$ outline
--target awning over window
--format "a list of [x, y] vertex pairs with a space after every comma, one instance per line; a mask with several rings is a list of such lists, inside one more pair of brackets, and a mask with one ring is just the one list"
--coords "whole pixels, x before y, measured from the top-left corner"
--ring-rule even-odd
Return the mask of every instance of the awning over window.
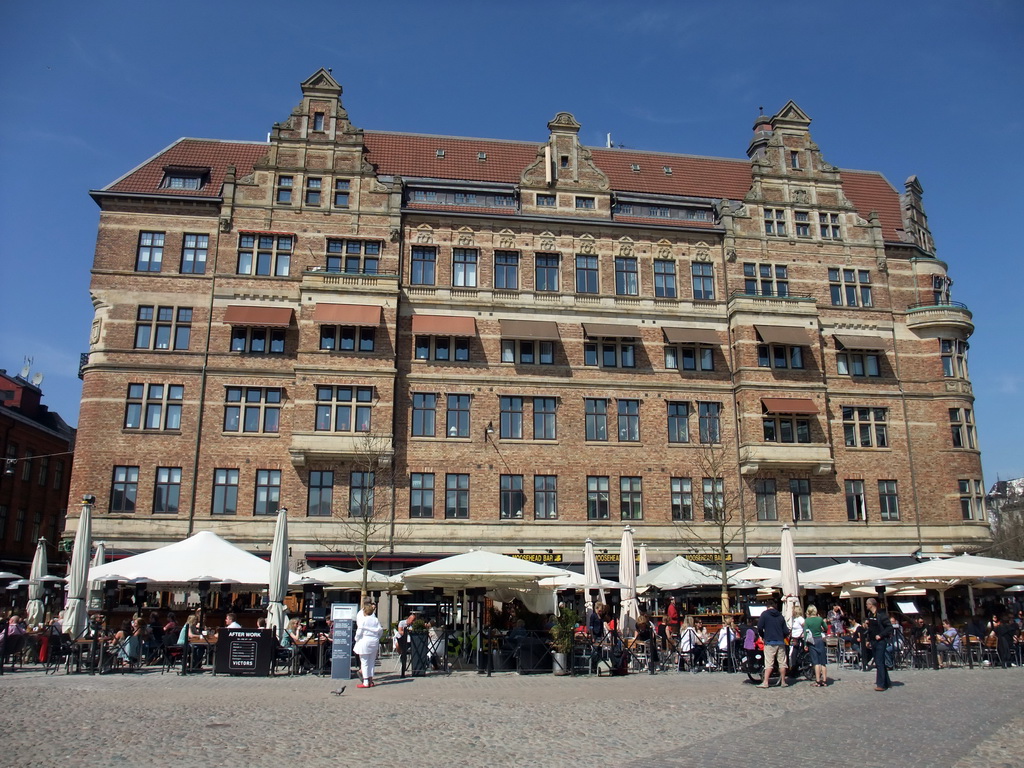
[[502, 319], [500, 322], [501, 338], [528, 340], [555, 341], [560, 340], [557, 323], [549, 321], [513, 320]]
[[837, 334], [833, 337], [846, 349], [863, 350], [883, 350], [886, 346], [885, 339], [880, 337], [856, 335], [841, 335]]
[[361, 305], [317, 303], [314, 310], [313, 317], [314, 322], [328, 324], [360, 326], [379, 326], [382, 318], [382, 307], [373, 305]]
[[665, 341], [670, 344], [694, 344], [717, 345], [721, 345], [721, 339], [717, 331], [707, 329], [676, 327], [662, 327]]
[[243, 305], [229, 305], [225, 313], [224, 322], [231, 325], [238, 326], [267, 327], [290, 327], [293, 315], [293, 309], [289, 307], [274, 307]]
[[762, 398], [762, 404], [766, 413], [799, 414], [818, 414], [818, 409], [813, 399], [807, 398]]
[[592, 323], [583, 323], [584, 332], [587, 338], [617, 338], [630, 339], [639, 338], [640, 334], [638, 329], [634, 326], [614, 324]]
[[476, 335], [475, 319], [471, 317], [424, 315], [413, 315], [412, 320], [412, 329], [414, 334], [468, 337]]
[[801, 327], [765, 325], [755, 325], [755, 329], [763, 342], [771, 344], [781, 344], [799, 346], [807, 346], [811, 344], [811, 338], [807, 329]]

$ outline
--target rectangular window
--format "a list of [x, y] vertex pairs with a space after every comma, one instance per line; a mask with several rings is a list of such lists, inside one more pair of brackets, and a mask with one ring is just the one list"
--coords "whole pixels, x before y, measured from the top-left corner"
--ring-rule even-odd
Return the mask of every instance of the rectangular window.
[[620, 477], [620, 519], [625, 520], [643, 520], [642, 489], [642, 477]]
[[294, 182], [293, 176], [287, 175], [278, 176], [276, 192], [276, 202], [280, 204], [291, 204], [293, 184]]
[[305, 203], [307, 206], [320, 207], [322, 198], [322, 178], [306, 177]]
[[690, 478], [670, 478], [671, 518], [673, 522], [685, 522], [693, 520], [692, 488], [692, 482]]
[[175, 514], [179, 512], [181, 477], [182, 469], [175, 467], [157, 467], [154, 493], [153, 508], [153, 514]]
[[499, 398], [500, 404], [500, 429], [499, 434], [502, 439], [523, 439], [523, 397], [516, 397], [504, 396]]
[[371, 431], [371, 418], [373, 395], [373, 387], [331, 386], [316, 386], [316, 405], [315, 430], [346, 433], [367, 433]]
[[900, 518], [897, 489], [897, 481], [893, 480], [879, 480], [878, 485], [880, 516], [882, 521], [898, 521]]
[[960, 496], [960, 502], [963, 520], [974, 520], [974, 511], [973, 498], [971, 492], [971, 480], [959, 480], [958, 485]]
[[[53, 482], [53, 490], [62, 490], [64, 479], [64, 471], [65, 465], [63, 460], [57, 459], [55, 462]], [[3, 538], [2, 533], [0, 533], [0, 541]]]
[[714, 348], [709, 346], [691, 345], [666, 345], [665, 350], [665, 369], [689, 371], [714, 371]]
[[967, 353], [969, 346], [965, 341], [954, 339], [940, 339], [940, 347], [944, 377], [968, 378], [967, 361]]
[[548, 194], [536, 194], [536, 205], [539, 207], [555, 207], [556, 203], [556, 196]]
[[972, 408], [951, 408], [949, 412], [951, 427], [952, 444], [954, 448], [961, 448], [976, 449], [976, 434]]
[[577, 196], [575, 199], [575, 206], [577, 209], [588, 210], [594, 210], [596, 207], [596, 203], [595, 198], [589, 197]]
[[808, 479], [790, 479], [790, 490], [792, 498], [792, 518], [794, 522], [805, 521], [810, 521], [812, 517], [810, 483]]
[[764, 229], [766, 235], [783, 237], [786, 236], [786, 230], [785, 211], [781, 209], [764, 208]]
[[254, 515], [273, 515], [277, 513], [280, 501], [281, 470], [257, 470], [254, 504]]
[[797, 443], [811, 443], [810, 426], [810, 420], [805, 418], [799, 418], [780, 416], [770, 416], [763, 419], [763, 437], [766, 442]]
[[654, 283], [655, 297], [660, 298], [676, 298], [677, 294], [676, 287], [676, 283], [675, 262], [670, 260], [660, 260], [656, 259], [653, 263], [654, 267]]
[[413, 393], [412, 398], [412, 436], [424, 436], [431, 437], [435, 436], [436, 395], [432, 393]]
[[724, 489], [724, 478], [702, 478], [703, 513], [705, 522], [719, 522], [724, 521], [726, 515]]
[[148, 384], [133, 383], [128, 386], [124, 424], [125, 429], [176, 431], [181, 429], [181, 416], [184, 386], [180, 385]]
[[584, 365], [589, 366], [598, 366], [606, 368], [633, 368], [636, 364], [636, 348], [633, 342], [620, 342], [606, 341], [601, 343], [588, 342], [584, 344]]
[[864, 492], [864, 482], [861, 480], [845, 480], [845, 486], [846, 506], [849, 521], [862, 521], [866, 522], [867, 518], [866, 503]]
[[804, 369], [803, 352], [803, 347], [795, 345], [761, 344], [757, 346], [758, 356], [758, 366], [780, 369]]
[[436, 248], [429, 246], [413, 246], [411, 257], [411, 268], [410, 281], [412, 285], [435, 285]]
[[558, 518], [557, 497], [557, 475], [534, 475], [534, 483], [535, 519], [544, 519], [553, 520]]
[[777, 509], [776, 484], [774, 479], [757, 479], [754, 484], [757, 518], [760, 521], [773, 521], [778, 519]]
[[350, 203], [350, 196], [351, 182], [347, 179], [336, 179], [334, 183], [334, 196], [333, 201], [334, 207], [341, 208], [348, 208]]
[[138, 466], [114, 466], [110, 505], [110, 512], [115, 513], [132, 513], [136, 511], [139, 471]]
[[416, 336], [414, 342], [414, 359], [431, 360], [446, 362], [451, 361], [464, 362], [470, 359], [470, 339], [465, 337], [431, 336]]
[[636, 442], [640, 441], [639, 422], [639, 416], [640, 400], [618, 399], [618, 441], [623, 442]]
[[205, 274], [209, 243], [209, 235], [193, 234], [185, 234], [183, 238], [183, 244], [181, 266], [181, 274]]
[[379, 274], [379, 259], [381, 251], [381, 242], [376, 240], [358, 240], [329, 238], [326, 245], [326, 270], [332, 273], [343, 272], [347, 274]]
[[842, 406], [845, 445], [849, 447], [870, 448], [887, 448], [887, 408]]
[[356, 518], [373, 518], [375, 513], [375, 472], [353, 471], [350, 475], [349, 516]]
[[465, 519], [469, 517], [469, 474], [446, 474], [446, 483], [445, 514], [446, 519]]
[[506, 475], [502, 474], [500, 478], [500, 519], [522, 519], [525, 503], [525, 495], [523, 491], [523, 475]]
[[320, 341], [319, 346], [320, 350], [350, 352], [373, 352], [375, 348], [376, 327], [367, 326], [348, 326], [322, 325], [320, 329]]
[[720, 421], [721, 403], [701, 402], [698, 406], [699, 428], [699, 439], [702, 444], [716, 444], [720, 442]]
[[820, 235], [822, 239], [831, 240], [841, 240], [841, 235], [839, 213], [819, 213], [818, 218]]
[[560, 288], [559, 271], [560, 257], [556, 254], [542, 254], [538, 253], [535, 257], [535, 287], [537, 291], [550, 292], [558, 292]]
[[262, 433], [275, 434], [279, 432], [282, 389], [278, 388], [246, 387], [226, 387], [223, 431], [235, 433]]
[[636, 258], [628, 257], [617, 257], [615, 260], [615, 270], [616, 294], [626, 296], [637, 296], [639, 292], [638, 281], [638, 266]]
[[586, 398], [585, 403], [585, 427], [586, 441], [607, 441], [607, 399]]
[[231, 351], [248, 354], [284, 354], [286, 336], [284, 328], [265, 328], [242, 326], [232, 327], [231, 343]]
[[325, 114], [322, 112], [315, 112], [313, 120], [313, 131], [324, 131], [325, 119]]
[[806, 211], [794, 211], [795, 232], [797, 237], [809, 238], [811, 235], [811, 222], [810, 213]]
[[872, 353], [862, 353], [840, 352], [836, 354], [837, 366], [837, 374], [842, 375], [848, 375], [856, 377], [880, 377], [880, 370], [879, 355]]
[[447, 398], [446, 433], [449, 438], [469, 437], [471, 396], [462, 394], [449, 394]]
[[576, 255], [576, 293], [597, 294], [599, 289], [598, 286], [598, 256]]
[[604, 520], [609, 519], [609, 478], [605, 476], [587, 476], [587, 502], [588, 520]]
[[549, 341], [539, 341], [506, 339], [501, 341], [501, 363], [513, 363], [521, 365], [531, 365], [535, 364], [554, 365], [554, 343]]
[[191, 307], [179, 307], [140, 305], [137, 311], [134, 345], [135, 349], [149, 349], [161, 351], [184, 350], [189, 349], [193, 311]]
[[434, 514], [434, 495], [435, 479], [433, 473], [410, 473], [410, 518], [432, 518]]
[[712, 301], [715, 297], [714, 284], [714, 273], [712, 264], [701, 262], [692, 262], [691, 269], [693, 296], [694, 300]]
[[550, 397], [533, 397], [533, 440], [555, 440], [557, 436], [556, 409], [556, 398]]
[[667, 402], [668, 414], [668, 443], [689, 443], [689, 403], [685, 402]]
[[21, 542], [23, 538], [25, 521], [27, 513], [26, 509], [20, 507], [16, 516], [14, 531], [14, 538], [16, 542]]
[[505, 251], [497, 250], [494, 255], [494, 288], [504, 290], [519, 290], [519, 253], [514, 251]]
[[294, 237], [288, 235], [277, 235], [250, 233], [242, 233], [239, 237], [239, 241], [236, 273], [240, 275], [275, 276], [289, 276]]
[[307, 517], [330, 517], [332, 513], [334, 482], [334, 471], [310, 470], [308, 480]]
[[475, 249], [453, 248], [452, 285], [458, 287], [477, 287], [477, 273], [478, 251]]
[[831, 302], [833, 306], [843, 306], [854, 307], [858, 306], [873, 307], [873, 301], [870, 271], [849, 269], [829, 268], [828, 272]]
[[237, 511], [239, 476], [239, 469], [215, 469], [211, 514], [218, 515], [235, 515]]
[[161, 272], [162, 260], [165, 239], [165, 234], [161, 232], [144, 232], [139, 233], [135, 271], [142, 272]]
[[788, 267], [784, 265], [775, 265], [767, 263], [743, 263], [744, 279], [744, 294], [755, 296], [774, 296], [785, 297], [789, 295], [788, 286]]

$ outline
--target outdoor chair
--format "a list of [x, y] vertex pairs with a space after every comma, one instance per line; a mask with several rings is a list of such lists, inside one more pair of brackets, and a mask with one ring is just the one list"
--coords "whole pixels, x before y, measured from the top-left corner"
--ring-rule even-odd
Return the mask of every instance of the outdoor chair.
[[27, 645], [26, 635], [21, 634], [19, 635], [8, 635], [3, 646], [2, 657], [0, 657], [0, 665], [6, 664], [9, 659], [10, 665], [11, 672], [15, 670], [19, 662], [23, 661], [22, 656]]
[[111, 656], [114, 665], [119, 668], [122, 674], [126, 671], [132, 672], [140, 668], [143, 660], [143, 653], [142, 642], [139, 637], [132, 635], [121, 640], [113, 650]]
[[184, 646], [176, 642], [177, 638], [171, 632], [164, 636], [161, 648], [162, 654], [160, 658], [161, 662], [161, 675], [174, 669], [180, 665], [184, 651]]

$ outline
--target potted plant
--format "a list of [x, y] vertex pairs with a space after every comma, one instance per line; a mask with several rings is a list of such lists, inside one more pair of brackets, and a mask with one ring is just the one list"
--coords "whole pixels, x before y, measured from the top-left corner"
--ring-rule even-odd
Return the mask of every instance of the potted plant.
[[571, 661], [575, 639], [575, 633], [580, 621], [579, 613], [570, 608], [562, 607], [551, 630], [553, 645], [553, 670], [555, 675], [568, 675], [571, 670]]

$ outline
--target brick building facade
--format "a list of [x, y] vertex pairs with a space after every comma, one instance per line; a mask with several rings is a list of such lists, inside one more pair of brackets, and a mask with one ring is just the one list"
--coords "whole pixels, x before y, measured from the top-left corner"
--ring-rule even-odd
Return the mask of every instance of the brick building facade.
[[267, 549], [278, 502], [289, 506], [293, 551], [351, 550], [347, 519], [370, 503], [390, 519], [379, 533], [398, 562], [474, 547], [572, 558], [586, 536], [613, 547], [626, 521], [658, 560], [702, 548], [718, 534], [714, 516], [727, 515], [733, 559], [777, 549], [780, 522], [795, 522], [798, 549], [817, 553], [902, 553], [979, 544], [989, 537], [966, 354], [972, 313], [950, 298], [946, 264], [936, 257], [916, 177], [899, 193], [878, 173], [840, 170], [825, 161], [797, 104], [757, 119], [745, 160], [583, 147], [573, 115], [560, 112], [548, 125], [547, 141], [523, 142], [362, 131], [349, 122], [338, 84], [322, 69], [302, 84], [302, 101], [264, 143], [182, 139], [93, 195], [101, 211], [91, 291], [95, 308], [72, 490], [97, 495], [96, 535], [125, 549], [146, 549], [208, 527], [249, 548]]
[[45, 537], [52, 547], [47, 552], [50, 562], [57, 560], [59, 535], [64, 525], [71, 479], [72, 456], [75, 444], [75, 430], [67, 425], [60, 416], [42, 404], [41, 377], [28, 379], [28, 365], [15, 377], [0, 369], [0, 570], [13, 570], [26, 576], [40, 537]]

